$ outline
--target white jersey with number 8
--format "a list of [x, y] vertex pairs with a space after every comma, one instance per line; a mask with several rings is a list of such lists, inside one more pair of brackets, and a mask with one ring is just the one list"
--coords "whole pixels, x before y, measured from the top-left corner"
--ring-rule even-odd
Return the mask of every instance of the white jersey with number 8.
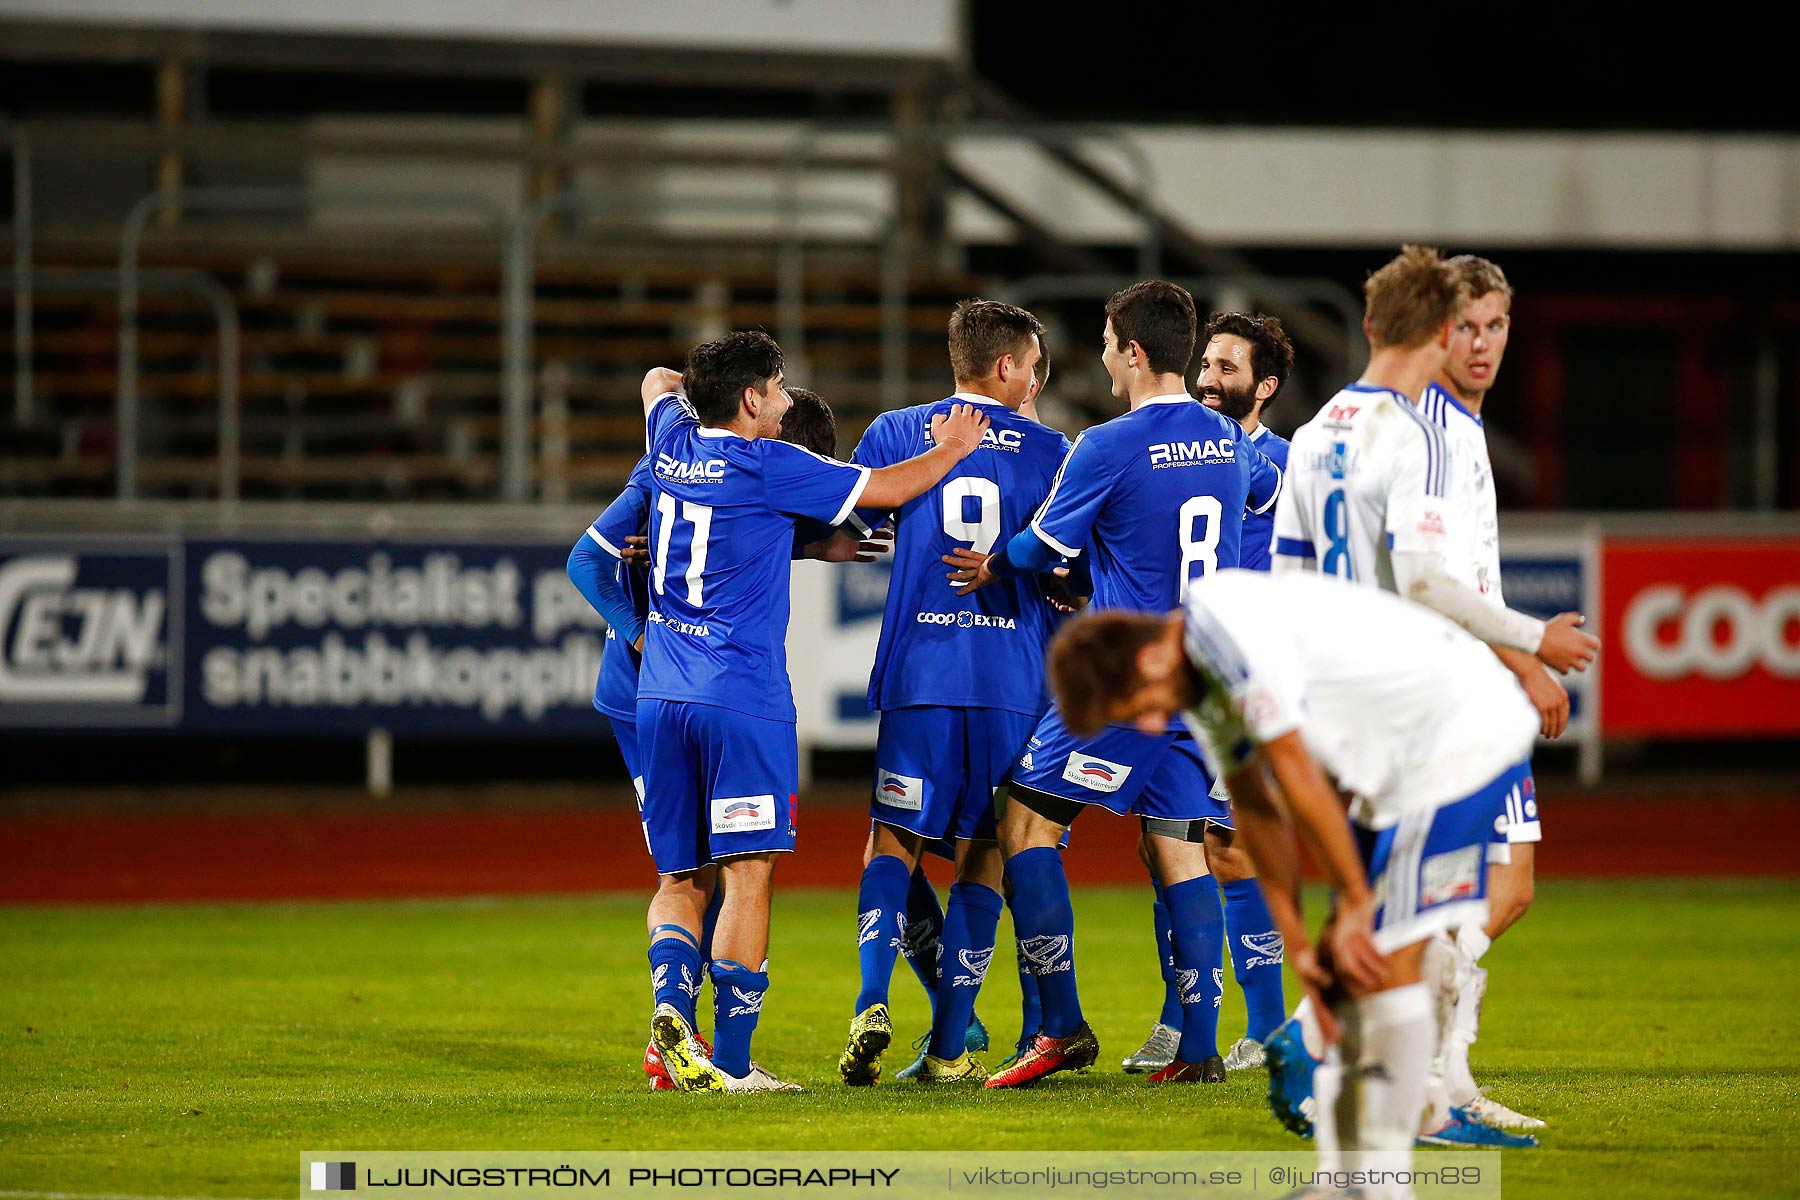
[[1443, 430], [1425, 421], [1404, 395], [1387, 389], [1358, 384], [1343, 389], [1293, 435], [1284, 490], [1277, 506], [1275, 526], [1275, 569], [1306, 562], [1325, 575], [1396, 591], [1391, 555], [1395, 551], [1444, 552], [1449, 515], [1446, 498], [1453, 465]]

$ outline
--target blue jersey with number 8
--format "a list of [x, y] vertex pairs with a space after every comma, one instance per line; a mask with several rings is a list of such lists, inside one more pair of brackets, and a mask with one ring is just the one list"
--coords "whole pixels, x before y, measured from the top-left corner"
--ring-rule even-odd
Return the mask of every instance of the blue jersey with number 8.
[[650, 517], [651, 595], [638, 697], [709, 704], [768, 719], [793, 723], [796, 713], [784, 650], [790, 609], [790, 568], [797, 519], [812, 519], [835, 527], [849, 516], [868, 479], [869, 469], [824, 458], [800, 447], [771, 438], [745, 439], [729, 431], [702, 427], [684, 400], [671, 394], [658, 399], [647, 419], [654, 491]]
[[1239, 567], [1244, 514], [1269, 512], [1281, 491], [1281, 470], [1253, 447], [1240, 424], [1184, 395], [1151, 398], [1134, 410], [1086, 431], [1077, 440], [1031, 527], [1050, 548], [1068, 557], [1090, 553], [1094, 608], [1164, 613], [1180, 605], [1186, 584], [1217, 569]]

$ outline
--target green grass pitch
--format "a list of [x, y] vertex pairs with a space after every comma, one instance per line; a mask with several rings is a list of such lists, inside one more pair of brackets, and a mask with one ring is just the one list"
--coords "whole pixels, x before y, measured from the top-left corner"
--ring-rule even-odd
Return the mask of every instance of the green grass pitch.
[[[0, 910], [0, 1192], [169, 1196], [289, 1197], [300, 1150], [682, 1148], [1303, 1149], [1265, 1114], [1262, 1078], [1235, 1074], [1225, 1086], [1150, 1089], [1115, 1066], [1142, 1038], [1159, 1005], [1146, 891], [1077, 888], [1077, 949], [1084, 1003], [1104, 1047], [1101, 1068], [1018, 1092], [924, 1091], [900, 1083], [852, 1093], [833, 1072], [855, 993], [854, 897], [846, 892], [792, 891], [777, 897], [770, 997], [755, 1048], [760, 1060], [811, 1088], [807, 1095], [731, 1098], [648, 1093], [639, 1065], [649, 1007], [641, 898], [617, 896], [491, 901]], [[1796, 1084], [1800, 1077], [1790, 977], [1800, 958], [1800, 898], [1790, 882], [1546, 883], [1531, 916], [1495, 948], [1477, 1074], [1504, 1101], [1550, 1120], [1542, 1149], [1506, 1155], [1506, 1196], [1751, 1196], [1794, 1193]], [[1017, 994], [1007, 924], [980, 1009], [1000, 1043], [1016, 1034]], [[893, 987], [899, 1040], [887, 1058], [890, 1073], [911, 1059], [905, 1045], [926, 1020], [923, 995], [902, 963]], [[754, 1121], [701, 1120], [695, 1110], [750, 1103]], [[1221, 1044], [1242, 1033], [1242, 1009], [1228, 983]]]

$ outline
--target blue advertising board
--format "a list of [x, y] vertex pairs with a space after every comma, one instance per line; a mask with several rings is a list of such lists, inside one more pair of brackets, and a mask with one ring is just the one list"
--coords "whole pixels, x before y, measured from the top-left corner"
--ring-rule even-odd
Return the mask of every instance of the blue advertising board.
[[198, 732], [317, 735], [382, 729], [439, 734], [587, 734], [596, 727], [591, 703], [605, 626], [566, 579], [565, 544], [191, 538], [116, 545], [75, 540], [0, 539], [0, 725], [37, 728], [160, 726]]

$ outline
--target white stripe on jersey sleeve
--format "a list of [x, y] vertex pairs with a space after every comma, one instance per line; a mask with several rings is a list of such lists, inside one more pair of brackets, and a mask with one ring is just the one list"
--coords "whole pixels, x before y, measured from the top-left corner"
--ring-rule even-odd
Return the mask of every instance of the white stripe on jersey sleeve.
[[1277, 502], [1286, 484], [1285, 475], [1280, 465], [1269, 459], [1270, 464], [1277, 474], [1277, 485], [1267, 502], [1263, 506], [1250, 510], [1253, 515], [1261, 515], [1270, 511]]
[[1067, 547], [1043, 530], [1039, 522], [1056, 496], [1068, 465], [1085, 436], [1084, 432], [1079, 434], [1068, 450], [1053, 479], [1049, 491], [1030, 521], [1028, 526], [1039, 539], [1065, 557], [1072, 559], [1079, 556], [1081, 549]]
[[[835, 527], [842, 524], [850, 517], [866, 487], [872, 473], [869, 468], [855, 464], [848, 464], [813, 454], [822, 461], [854, 470], [860, 475], [835, 518], [829, 523]], [[814, 453], [802, 447], [797, 447], [808, 453]]]
[[622, 551], [607, 540], [594, 526], [590, 526], [587, 531], [587, 536], [612, 557], [622, 559]]

